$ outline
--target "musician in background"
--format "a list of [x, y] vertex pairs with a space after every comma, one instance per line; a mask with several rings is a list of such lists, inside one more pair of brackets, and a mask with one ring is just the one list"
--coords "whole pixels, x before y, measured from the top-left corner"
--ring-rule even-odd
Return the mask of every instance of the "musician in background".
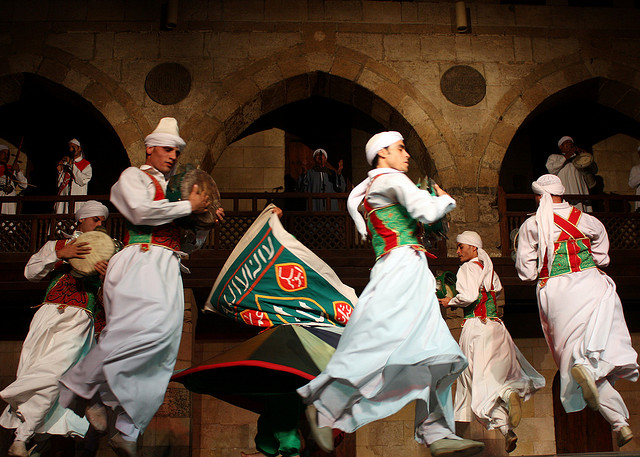
[[[57, 182], [58, 190], [57, 195], [61, 196], [76, 195], [87, 195], [88, 184], [92, 177], [92, 168], [90, 162], [84, 157], [84, 153], [80, 142], [74, 138], [68, 142], [69, 150], [69, 154], [64, 156], [59, 162], [57, 166], [58, 175]], [[69, 213], [69, 202], [56, 202], [54, 205], [54, 213], [59, 214]], [[84, 203], [78, 201], [75, 205], [76, 212]]]
[[[339, 161], [338, 169], [335, 170], [328, 161], [328, 157], [327, 152], [323, 149], [316, 149], [313, 154], [313, 166], [305, 171], [300, 177], [298, 187], [300, 192], [319, 193], [328, 193], [345, 192], [346, 188], [346, 182], [342, 175], [343, 165], [343, 160]], [[312, 204], [313, 211], [327, 211], [325, 199], [313, 199]], [[334, 200], [332, 200], [330, 211], [339, 211], [338, 202]], [[308, 165], [305, 161], [305, 167]]]
[[519, 229], [516, 266], [519, 277], [524, 281], [537, 281], [536, 291], [542, 329], [560, 373], [560, 398], [566, 413], [579, 411], [588, 406], [602, 415], [610, 423], [620, 448], [634, 437], [629, 425], [629, 412], [621, 395], [614, 387], [617, 380], [637, 381], [639, 374], [637, 356], [626, 324], [621, 302], [612, 279], [600, 269], [609, 265], [609, 239], [604, 225], [596, 218], [579, 210], [562, 199], [565, 190], [558, 176], [545, 174], [531, 184], [539, 206], [535, 215], [528, 218]]
[[[8, 146], [0, 143], [0, 197], [6, 196], [11, 197], [16, 196], [20, 190], [26, 188], [28, 183], [27, 179], [20, 169], [17, 159], [19, 151], [16, 156], [16, 160], [13, 164], [9, 164], [10, 152]], [[2, 203], [0, 214], [6, 214], [11, 215], [16, 214], [17, 207], [17, 203]]]
[[[558, 146], [560, 150], [561, 154], [552, 154], [547, 158], [546, 167], [549, 173], [556, 175], [559, 177], [568, 194], [589, 195], [589, 189], [584, 174], [580, 172], [573, 162], [577, 155], [587, 152], [576, 146], [572, 138], [568, 136], [563, 136], [558, 142]], [[582, 211], [591, 212], [592, 208], [591, 205], [579, 202], [575, 202], [575, 206]]]
[[[108, 414], [114, 414], [116, 432], [108, 442], [119, 456], [136, 456], [138, 435], [143, 432], [162, 403], [178, 354], [184, 316], [184, 293], [181, 276], [180, 249], [180, 231], [174, 220], [195, 213], [206, 212], [211, 198], [194, 185], [186, 199], [170, 202], [165, 196], [168, 178], [174, 173], [178, 158], [185, 145], [174, 118], [163, 118], [153, 132], [145, 138], [146, 162], [140, 168], [132, 167], [125, 170], [111, 189], [111, 201], [128, 221], [128, 234], [125, 238], [125, 247], [111, 259], [104, 285], [104, 298], [107, 324], [98, 343], [84, 359], [62, 377], [60, 403], [84, 414], [97, 431], [107, 432]], [[221, 207], [216, 213], [220, 220], [224, 212]]]
[[94, 341], [94, 316], [100, 300], [98, 292], [107, 269], [107, 262], [99, 261], [95, 268], [99, 274], [80, 279], [71, 274], [68, 259], [83, 258], [92, 250], [85, 242], [75, 242], [78, 234], [95, 230], [102, 225], [109, 215], [108, 209], [98, 201], [90, 200], [74, 215], [78, 223], [77, 231], [68, 239], [49, 241], [29, 259], [24, 271], [25, 276], [29, 281], [38, 282], [52, 272], [52, 278], [43, 302], [32, 319], [28, 334], [23, 344], [16, 380], [0, 392], [0, 397], [9, 404], [0, 418], [0, 426], [15, 430], [15, 439], [8, 452], [8, 456], [27, 457], [27, 444], [36, 434], [76, 436], [85, 436], [90, 423], [72, 412], [59, 406], [58, 401], [60, 377], [90, 350]]

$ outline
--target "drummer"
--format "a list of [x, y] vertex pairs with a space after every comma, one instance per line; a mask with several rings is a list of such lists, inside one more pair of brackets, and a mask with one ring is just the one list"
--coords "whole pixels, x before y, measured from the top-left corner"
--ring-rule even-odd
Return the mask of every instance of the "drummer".
[[[111, 201], [128, 221], [128, 234], [125, 239], [126, 247], [113, 257], [105, 280], [104, 295], [107, 324], [96, 347], [77, 365], [62, 377], [60, 403], [84, 414], [97, 431], [107, 432], [107, 406], [114, 414], [116, 430], [108, 442], [119, 456], [136, 456], [136, 439], [146, 428], [162, 402], [176, 361], [181, 337], [184, 312], [184, 295], [180, 266], [180, 232], [174, 220], [192, 214], [207, 211], [211, 199], [194, 185], [187, 199], [170, 203], [165, 197], [167, 180], [174, 171], [185, 141], [180, 137], [176, 118], [163, 118], [153, 132], [145, 138], [146, 162], [139, 168], [131, 167], [125, 170], [111, 190]], [[220, 208], [216, 214], [221, 219], [225, 212]]]
[[[0, 392], [0, 397], [9, 404], [0, 418], [0, 426], [15, 430], [15, 439], [8, 452], [9, 456], [27, 457], [28, 442], [37, 434], [47, 434], [84, 436], [88, 429], [89, 423], [69, 410], [65, 410], [57, 404], [59, 392], [59, 378], [89, 350], [94, 340], [94, 316], [99, 300], [98, 291], [107, 269], [107, 262], [103, 261], [96, 264], [96, 270], [100, 274], [79, 279], [70, 274], [69, 259], [85, 257], [91, 250], [87, 243], [75, 242], [78, 234], [100, 228], [110, 213], [105, 205], [91, 199], [74, 214], [79, 226], [70, 239], [49, 241], [29, 259], [24, 271], [25, 277], [30, 281], [37, 282], [52, 272], [52, 278], [43, 302], [33, 317], [22, 349], [16, 380]], [[60, 409], [59, 414], [52, 411], [56, 408]], [[47, 420], [54, 416], [57, 420]]]
[[[586, 151], [576, 146], [572, 137], [568, 136], [563, 136], [558, 142], [558, 146], [560, 150], [560, 154], [550, 154], [545, 165], [550, 174], [558, 175], [565, 189], [567, 194], [589, 195], [589, 189], [584, 175], [576, 167], [573, 162], [577, 155]], [[573, 202], [575, 207], [583, 211], [592, 212], [592, 206], [586, 203]]]

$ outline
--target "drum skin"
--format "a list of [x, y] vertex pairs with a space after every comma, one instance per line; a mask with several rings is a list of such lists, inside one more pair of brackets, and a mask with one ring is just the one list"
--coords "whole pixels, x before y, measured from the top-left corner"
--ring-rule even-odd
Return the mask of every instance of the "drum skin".
[[573, 160], [573, 164], [579, 172], [583, 174], [586, 183], [589, 188], [593, 188], [596, 184], [596, 180], [594, 175], [598, 172], [598, 168], [593, 155], [587, 152], [582, 152], [577, 155]]
[[166, 195], [167, 199], [171, 201], [188, 200], [194, 185], [197, 185], [199, 190], [207, 194], [211, 202], [206, 211], [202, 213], [193, 213], [186, 217], [178, 219], [176, 222], [183, 227], [198, 230], [209, 230], [214, 227], [217, 221], [216, 210], [222, 206], [219, 192], [216, 183], [210, 175], [199, 169], [192, 168], [171, 177], [167, 185]]
[[99, 261], [107, 261], [116, 253], [116, 244], [112, 238], [105, 232], [100, 230], [94, 230], [94, 231], [82, 233], [76, 240], [76, 243], [87, 243], [91, 248], [91, 252], [82, 259], [76, 258], [68, 259], [72, 269], [72, 274], [77, 277], [82, 277], [91, 275], [96, 273], [95, 266]]

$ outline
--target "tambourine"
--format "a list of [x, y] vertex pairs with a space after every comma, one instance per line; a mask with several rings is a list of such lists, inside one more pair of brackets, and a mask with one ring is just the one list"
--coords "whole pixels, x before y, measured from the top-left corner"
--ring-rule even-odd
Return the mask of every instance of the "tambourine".
[[457, 279], [456, 275], [450, 271], [446, 271], [441, 274], [435, 278], [436, 280], [436, 296], [439, 298], [446, 298], [444, 297], [452, 298], [457, 295], [456, 283]]
[[107, 261], [117, 252], [122, 248], [122, 243], [118, 240], [111, 238], [104, 229], [98, 228], [92, 231], [83, 233], [76, 238], [76, 243], [86, 243], [91, 249], [90, 253], [86, 255], [82, 259], [78, 258], [68, 259], [72, 269], [71, 274], [77, 277], [86, 277], [97, 273], [95, 267], [98, 262], [103, 261]]
[[177, 223], [184, 228], [199, 230], [209, 230], [214, 227], [217, 221], [216, 210], [222, 207], [220, 195], [216, 184], [212, 177], [202, 170], [195, 168], [190, 168], [171, 177], [167, 185], [166, 196], [169, 201], [173, 201], [188, 200], [194, 185], [197, 185], [200, 192], [204, 192], [209, 198], [211, 202], [206, 211], [202, 213], [193, 213], [190, 215], [176, 220]]

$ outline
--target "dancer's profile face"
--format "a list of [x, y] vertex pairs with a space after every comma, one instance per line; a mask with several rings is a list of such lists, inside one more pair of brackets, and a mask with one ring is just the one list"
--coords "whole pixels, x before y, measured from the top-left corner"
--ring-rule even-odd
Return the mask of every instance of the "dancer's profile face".
[[410, 155], [406, 149], [404, 141], [400, 140], [382, 149], [378, 153], [379, 158], [378, 161], [378, 167], [392, 168], [403, 172], [407, 172], [409, 168], [409, 161]]
[[459, 259], [461, 263], [463, 263], [477, 257], [477, 247], [462, 243], [457, 243], [457, 248], [456, 252]]

